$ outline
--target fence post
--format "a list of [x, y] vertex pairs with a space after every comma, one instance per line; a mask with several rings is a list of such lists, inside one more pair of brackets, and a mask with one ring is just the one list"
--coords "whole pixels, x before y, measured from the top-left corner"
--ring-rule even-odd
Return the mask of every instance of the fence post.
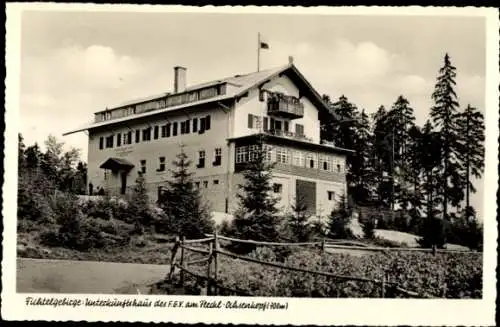
[[206, 285], [207, 289], [207, 295], [211, 295], [212, 282], [211, 275], [212, 256], [213, 254], [213, 245], [210, 241], [209, 246], [209, 256], [207, 266], [207, 281]]
[[385, 271], [382, 279], [381, 292], [381, 297], [384, 298], [385, 298], [385, 294], [386, 282], [386, 276]]
[[180, 237], [176, 236], [175, 241], [175, 243], [172, 249], [172, 253], [170, 263], [170, 271], [168, 275], [168, 280], [171, 281], [172, 279], [173, 274], [175, 270], [176, 258], [177, 253], [180, 242], [179, 238]]
[[181, 268], [182, 268], [180, 272], [180, 282], [182, 287], [184, 287], [184, 278], [185, 260], [184, 256], [185, 252], [184, 248], [185, 242], [185, 236], [182, 236], [180, 245], [181, 249], [181, 253], [180, 264]]
[[323, 254], [325, 251], [325, 241], [323, 237], [321, 244], [321, 253]]
[[214, 245], [213, 255], [214, 263], [214, 295], [218, 295], [217, 278], [218, 280], [218, 256], [217, 254], [219, 250], [219, 243], [217, 235], [217, 231], [215, 231], [214, 234], [214, 241], [213, 239]]

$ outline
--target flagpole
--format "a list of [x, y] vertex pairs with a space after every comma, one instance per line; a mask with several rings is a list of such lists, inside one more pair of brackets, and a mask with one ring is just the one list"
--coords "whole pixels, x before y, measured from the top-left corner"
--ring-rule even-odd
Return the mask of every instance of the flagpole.
[[260, 39], [260, 31], [258, 34], [258, 38], [257, 55], [257, 72], [259, 72], [260, 68], [260, 48], [261, 44]]

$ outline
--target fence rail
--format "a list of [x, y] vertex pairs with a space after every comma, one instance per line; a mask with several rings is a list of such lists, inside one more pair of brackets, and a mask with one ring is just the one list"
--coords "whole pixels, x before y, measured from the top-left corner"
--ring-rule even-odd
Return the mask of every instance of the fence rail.
[[[224, 236], [220, 236], [216, 234], [207, 234], [205, 238], [188, 240], [184, 239], [176, 238], [176, 242], [172, 249], [171, 264], [171, 269], [168, 276], [168, 280], [172, 280], [173, 274], [177, 267], [180, 271], [180, 279], [181, 285], [184, 285], [184, 275], [185, 273], [204, 281], [206, 284], [207, 295], [217, 295], [219, 290], [224, 290], [234, 294], [241, 295], [252, 296], [248, 292], [228, 287], [222, 284], [218, 278], [218, 255], [280, 269], [321, 276], [341, 281], [353, 281], [369, 283], [373, 283], [381, 288], [381, 297], [385, 297], [388, 289], [413, 298], [435, 298], [439, 296], [428, 294], [423, 294], [402, 288], [397, 283], [388, 281], [385, 273], [380, 279], [371, 279], [362, 277], [338, 275], [331, 273], [290, 266], [273, 262], [268, 262], [236, 254], [226, 251], [220, 249], [219, 241], [228, 241], [237, 243], [250, 244], [265, 246], [281, 246], [285, 247], [306, 246], [320, 246], [322, 252], [329, 248], [362, 250], [365, 251], [387, 251], [394, 250], [398, 251], [407, 250], [411, 251], [426, 250], [426, 249], [390, 248], [337, 245], [330, 241], [293, 243], [265, 242], [238, 239]], [[205, 276], [188, 269], [189, 266], [202, 264], [207, 263], [207, 270]], [[208, 255], [201, 259], [186, 262], [185, 251], [189, 251], [206, 255]], [[208, 250], [190, 246], [187, 245], [208, 243], [209, 248]], [[180, 249], [180, 263], [176, 262], [177, 253]], [[443, 252], [467, 252], [465, 251], [440, 250]], [[430, 252], [433, 250], [423, 251]]]

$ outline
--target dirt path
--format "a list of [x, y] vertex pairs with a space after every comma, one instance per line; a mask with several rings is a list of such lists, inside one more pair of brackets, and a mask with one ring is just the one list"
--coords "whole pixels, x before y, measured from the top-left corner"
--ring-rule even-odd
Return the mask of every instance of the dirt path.
[[169, 269], [168, 265], [135, 264], [85, 261], [54, 260], [17, 258], [17, 292], [22, 293], [69, 293], [92, 294], [132, 294], [143, 293], [147, 291], [146, 286], [161, 280], [165, 277]]

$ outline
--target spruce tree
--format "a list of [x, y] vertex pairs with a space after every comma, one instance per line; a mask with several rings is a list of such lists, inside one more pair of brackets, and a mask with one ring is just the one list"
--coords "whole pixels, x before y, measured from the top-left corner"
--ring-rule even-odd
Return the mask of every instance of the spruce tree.
[[463, 197], [463, 191], [459, 191], [463, 182], [459, 172], [461, 168], [459, 148], [458, 107], [457, 96], [454, 89], [455, 85], [456, 69], [451, 63], [449, 55], [447, 53], [444, 58], [444, 65], [440, 70], [432, 97], [434, 101], [430, 114], [435, 127], [439, 131], [442, 147], [442, 152], [439, 176], [440, 194], [442, 198], [442, 214], [444, 219], [448, 219], [449, 205], [458, 205]]
[[167, 186], [158, 199], [158, 204], [164, 211], [167, 217], [165, 223], [158, 227], [162, 230], [166, 230], [191, 239], [204, 237], [204, 234], [213, 232], [214, 223], [207, 206], [202, 199], [200, 192], [193, 184], [193, 173], [188, 171], [191, 163], [184, 151], [184, 147], [181, 145], [181, 151], [173, 162], [175, 169], [170, 170], [173, 178], [167, 182]]
[[276, 206], [278, 201], [271, 193], [273, 188], [271, 183], [273, 163], [266, 160], [266, 149], [262, 138], [259, 138], [256, 143], [257, 147], [256, 153], [254, 153], [242, 172], [244, 179], [244, 183], [238, 186], [241, 191], [237, 194], [240, 204], [233, 221], [234, 232], [237, 238], [261, 241], [276, 241], [279, 237], [279, 228], [280, 220]]
[[475, 193], [476, 190], [472, 182], [472, 177], [477, 178], [481, 178], [484, 168], [484, 154], [485, 150], [484, 146], [485, 134], [484, 117], [482, 113], [472, 106], [468, 105], [464, 111], [459, 117], [459, 134], [461, 138], [461, 156], [465, 170], [464, 174], [466, 179], [465, 188], [466, 209], [470, 207], [470, 193]]
[[288, 220], [289, 226], [293, 237], [295, 241], [299, 242], [303, 242], [308, 241], [311, 235], [311, 229], [309, 225], [309, 216], [307, 212], [307, 206], [302, 196], [296, 199], [295, 203], [292, 207], [293, 212], [289, 215]]
[[136, 180], [132, 193], [130, 197], [129, 203], [128, 207], [130, 215], [129, 222], [134, 223], [137, 230], [142, 230], [146, 227], [149, 227], [151, 224], [151, 215], [149, 205], [149, 199], [146, 186], [144, 177], [140, 174]]

